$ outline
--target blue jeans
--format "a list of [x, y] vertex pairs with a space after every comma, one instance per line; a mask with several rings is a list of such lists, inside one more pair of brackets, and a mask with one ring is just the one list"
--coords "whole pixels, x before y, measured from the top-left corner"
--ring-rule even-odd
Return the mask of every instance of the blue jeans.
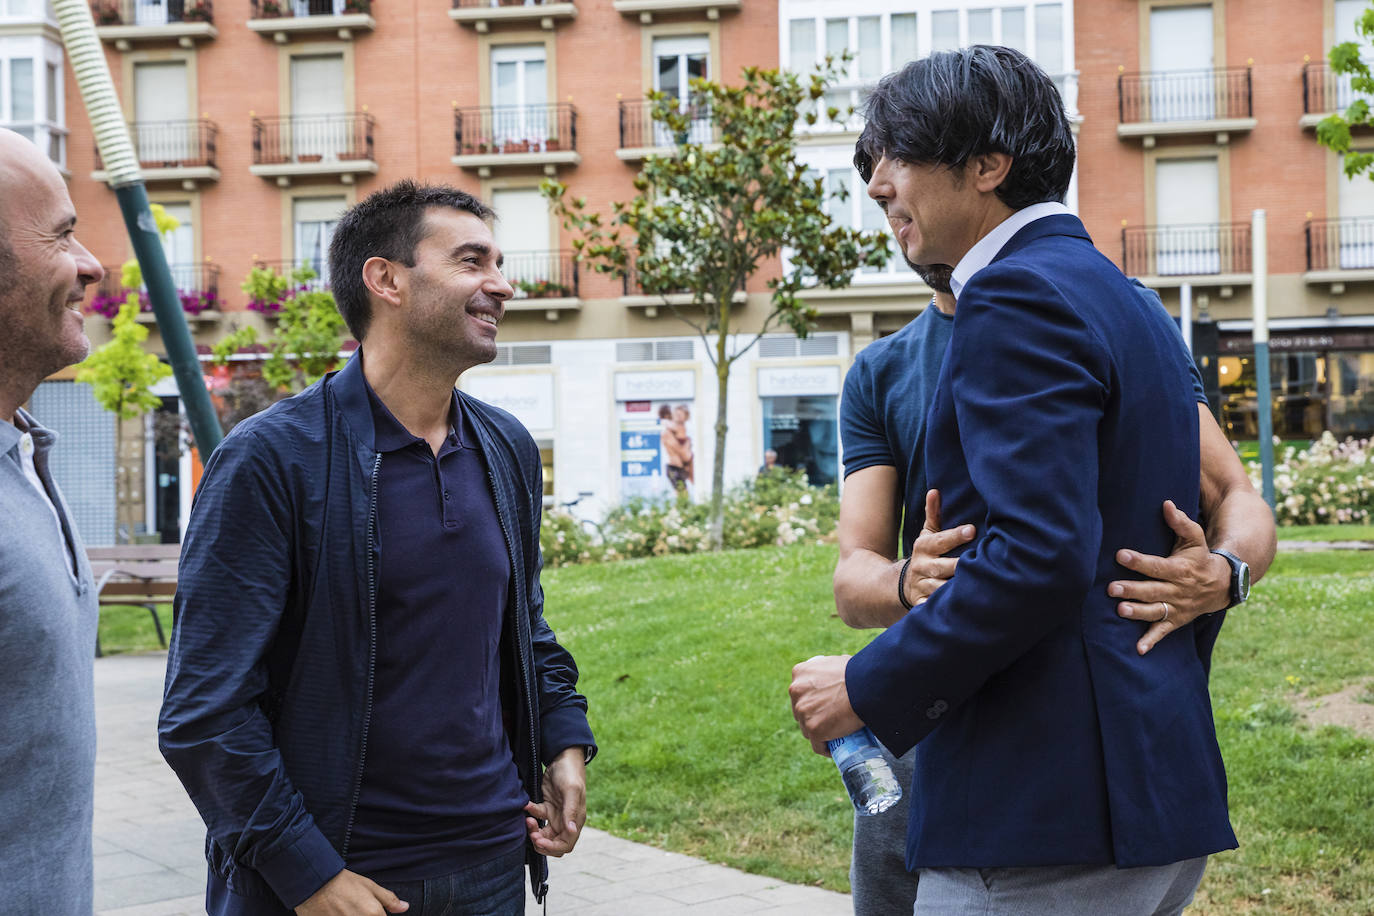
[[524, 873], [524, 847], [485, 863], [467, 868], [446, 876], [418, 881], [378, 882], [411, 905], [405, 916], [523, 916], [525, 908]]

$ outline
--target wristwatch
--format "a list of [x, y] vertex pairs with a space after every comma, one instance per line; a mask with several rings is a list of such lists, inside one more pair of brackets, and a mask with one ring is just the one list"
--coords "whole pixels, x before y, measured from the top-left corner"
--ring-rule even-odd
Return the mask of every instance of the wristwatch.
[[1223, 610], [1239, 605], [1248, 600], [1251, 584], [1251, 577], [1249, 565], [1235, 555], [1223, 549], [1212, 549], [1211, 553], [1221, 556], [1229, 565], [1231, 569], [1231, 577], [1229, 593], [1229, 603]]

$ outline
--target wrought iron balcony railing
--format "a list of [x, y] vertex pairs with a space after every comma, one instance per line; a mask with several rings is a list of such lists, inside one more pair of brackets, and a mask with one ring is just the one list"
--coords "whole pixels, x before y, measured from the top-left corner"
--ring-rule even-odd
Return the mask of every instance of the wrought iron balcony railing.
[[[206, 119], [183, 121], [141, 121], [130, 123], [128, 127], [141, 167], [145, 169], [166, 168], [217, 167], [217, 125]], [[97, 148], [96, 155], [96, 169], [103, 170], [103, 161]]]
[[509, 251], [504, 253], [503, 274], [514, 289], [516, 299], [576, 298], [580, 295], [579, 266], [571, 251]]
[[1356, 217], [1307, 221], [1304, 227], [1307, 271], [1364, 270], [1374, 269], [1374, 217]]
[[718, 141], [719, 133], [712, 121], [710, 107], [706, 103], [688, 105], [685, 110], [688, 117], [687, 131], [675, 134], [663, 123], [655, 122], [652, 117], [652, 101], [646, 99], [631, 101], [622, 100], [619, 104], [619, 145], [621, 149], [671, 147], [681, 143], [708, 143]]
[[98, 26], [114, 26], [119, 25], [153, 27], [181, 23], [214, 23], [212, 0], [95, 0], [91, 4], [92, 13]]
[[1361, 94], [1352, 88], [1350, 74], [1336, 74], [1326, 62], [1311, 62], [1304, 65], [1302, 73], [1303, 89], [1303, 110], [1305, 115], [1321, 115], [1337, 112], [1344, 112]]
[[251, 0], [251, 19], [258, 19], [319, 16], [332, 16], [358, 14], [371, 14], [371, 0]]
[[1129, 276], [1199, 276], [1249, 273], [1251, 269], [1251, 226], [1247, 223], [1178, 225], [1126, 228], [1122, 230], [1123, 256], [1123, 271]]
[[1212, 121], [1253, 117], [1251, 75], [1250, 67], [1226, 69], [1123, 74], [1118, 77], [1119, 119], [1121, 124], [1190, 121]]
[[[177, 288], [183, 310], [192, 316], [220, 308], [218, 283], [221, 267], [211, 263], [169, 264], [172, 279]], [[117, 314], [131, 291], [140, 295], [140, 312], [151, 313], [152, 305], [144, 289], [131, 290], [122, 284], [122, 266], [106, 266], [104, 278], [98, 285], [89, 309], [93, 313], [112, 318]]]
[[374, 136], [375, 118], [366, 113], [253, 118], [253, 165], [334, 162], [353, 160], [372, 160], [374, 156]]
[[533, 7], [552, 5], [556, 3], [566, 3], [570, 0], [453, 0], [452, 5], [454, 9], [508, 7], [526, 6]]
[[462, 155], [538, 153], [576, 150], [577, 144], [577, 111], [572, 104], [560, 103], [540, 106], [506, 106], [461, 108], [454, 111], [455, 154]]

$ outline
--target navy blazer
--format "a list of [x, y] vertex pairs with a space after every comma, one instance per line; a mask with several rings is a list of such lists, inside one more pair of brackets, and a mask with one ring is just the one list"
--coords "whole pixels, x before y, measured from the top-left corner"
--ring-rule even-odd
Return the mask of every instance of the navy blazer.
[[978, 536], [961, 553], [957, 575], [848, 662], [847, 685], [853, 708], [895, 754], [917, 745], [907, 849], [908, 866], [1161, 865], [1236, 846], [1227, 811], [1225, 775], [1212, 720], [1206, 669], [1217, 620], [1209, 620], [1207, 635], [1185, 626], [1141, 658], [1134, 649], [1147, 624], [1119, 618], [1105, 587], [1114, 579], [1139, 577], [1114, 562], [1120, 546], [1166, 556], [1174, 544], [1160, 507], [1167, 498], [1196, 518], [1199, 498], [1198, 416], [1185, 355], [1164, 310], [1147, 308], [1120, 271], [1096, 250], [1076, 216], [1060, 215], [1035, 220], [1015, 234], [990, 265], [975, 274], [958, 299], [953, 335], [927, 421], [926, 460], [930, 486], [940, 488], [945, 526], [974, 523]]

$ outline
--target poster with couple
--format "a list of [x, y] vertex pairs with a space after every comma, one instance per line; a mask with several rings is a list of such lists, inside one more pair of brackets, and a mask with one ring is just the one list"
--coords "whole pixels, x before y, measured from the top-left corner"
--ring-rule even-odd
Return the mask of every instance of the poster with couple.
[[696, 468], [695, 449], [690, 427], [691, 403], [681, 400], [621, 401], [619, 422], [622, 499], [639, 498], [660, 499], [680, 494], [693, 498]]

